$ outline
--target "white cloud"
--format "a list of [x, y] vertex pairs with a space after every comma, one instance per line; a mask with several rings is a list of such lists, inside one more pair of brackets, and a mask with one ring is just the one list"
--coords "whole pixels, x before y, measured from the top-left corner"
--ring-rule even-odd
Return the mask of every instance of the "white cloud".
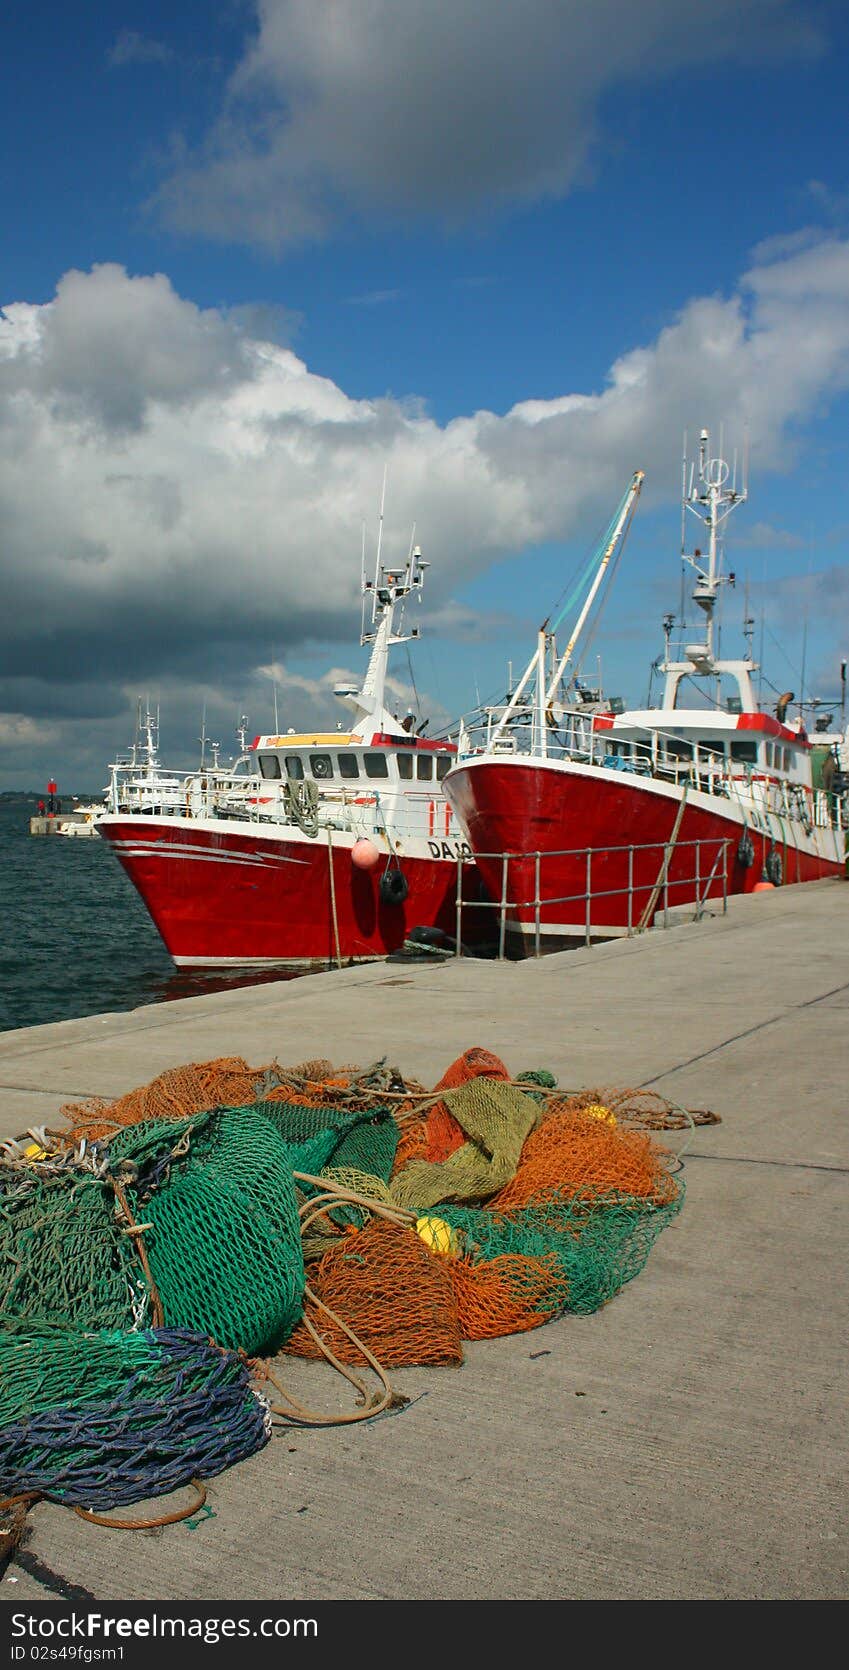
[[809, 225], [789, 233], [774, 235], [764, 239], [752, 249], [751, 258], [756, 264], [767, 263], [784, 259], [822, 241], [823, 235], [822, 226]]
[[[115, 265], [67, 274], [50, 305], [12, 304], [0, 316], [0, 525], [3, 529], [4, 608], [0, 614], [1, 705], [12, 712], [59, 716], [96, 710], [102, 738], [124, 690], [168, 689], [173, 702], [192, 700], [188, 739], [197, 735], [203, 689], [217, 689], [217, 721], [231, 734], [250, 691], [269, 701], [269, 662], [320, 652], [339, 642], [347, 658], [358, 639], [361, 528], [373, 552], [383, 469], [389, 470], [383, 554], [406, 553], [412, 532], [432, 563], [426, 602], [435, 619], [450, 619], [449, 598], [495, 562], [541, 543], [581, 538], [611, 513], [637, 467], [646, 470], [645, 504], [675, 502], [681, 433], [724, 423], [726, 438], [750, 437], [753, 476], [789, 467], [803, 424], [849, 386], [849, 243], [831, 239], [777, 262], [754, 265], [731, 296], [695, 297], [656, 337], [616, 361], [602, 390], [519, 403], [504, 415], [481, 410], [439, 426], [416, 402], [353, 399], [283, 346], [248, 335], [234, 320], [181, 299], [163, 276], [132, 278]], [[324, 676], [300, 693], [305, 709], [329, 687]], [[456, 614], [458, 638], [469, 637], [468, 616]], [[51, 680], [37, 692], [32, 677]]]
[[735, 543], [739, 547], [748, 548], [798, 550], [805, 548], [808, 542], [800, 536], [784, 529], [779, 529], [764, 521], [757, 521], [742, 531], [738, 530]]
[[41, 724], [26, 715], [15, 713], [0, 713], [0, 745], [7, 749], [26, 748], [44, 744], [52, 745], [58, 737], [58, 729], [54, 726]]
[[625, 83], [648, 83], [673, 71], [726, 59], [749, 62], [789, 53], [804, 59], [822, 46], [816, 23], [799, 0], [702, 0], [697, 20], [674, 0], [503, 0], [485, 7], [475, 0], [299, 0], [257, 0], [258, 28], [231, 82], [227, 104], [201, 151], [180, 157], [158, 200], [168, 220], [184, 230], [280, 248], [323, 238], [343, 216], [387, 212], [457, 219], [512, 203], [563, 196], [581, 177], [594, 144], [599, 99]]

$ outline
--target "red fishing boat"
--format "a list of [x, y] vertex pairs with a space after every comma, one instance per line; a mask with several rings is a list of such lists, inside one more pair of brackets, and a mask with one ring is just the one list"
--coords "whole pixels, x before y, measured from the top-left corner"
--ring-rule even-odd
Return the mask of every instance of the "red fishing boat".
[[502, 708], [487, 710], [483, 732], [465, 731], [444, 785], [491, 896], [503, 905], [506, 935], [517, 953], [626, 934], [651, 926], [659, 909], [692, 904], [698, 913], [709, 901], [761, 887], [800, 883], [845, 874], [846, 740], [807, 735], [801, 710], [791, 717], [792, 691], [782, 695], [771, 714], [756, 700], [751, 644], [753, 620], [744, 621], [747, 651], [740, 660], [719, 658], [713, 616], [720, 589], [735, 577], [723, 573], [722, 532], [727, 516], [748, 497], [726, 461], [710, 455], [708, 431], [702, 431], [697, 461], [684, 467], [684, 504], [707, 528], [707, 550], [681, 554], [695, 572], [694, 600], [703, 617], [703, 636], [672, 651], [673, 615], [665, 616], [664, 688], [660, 706], [626, 710], [621, 702], [582, 704], [583, 689], [571, 679], [571, 653], [612, 555], [629, 527], [643, 477], [637, 472], [615, 518], [578, 625], [559, 662], [547, 622], [520, 685]]
[[418, 636], [418, 630], [400, 631], [406, 601], [420, 594], [427, 565], [412, 547], [406, 562], [391, 568], [381, 562], [379, 541], [374, 579], [363, 578], [363, 643], [373, 646], [362, 687], [340, 684], [334, 692], [355, 715], [345, 731], [312, 730], [260, 735], [246, 747], [230, 768], [217, 760], [185, 775], [161, 769], [149, 724], [146, 756], [112, 766], [107, 813], [97, 821], [97, 832], [108, 842], [143, 900], [174, 962], [181, 967], [256, 966], [326, 967], [384, 957], [418, 934], [432, 945], [454, 947], [458, 923], [457, 894], [464, 898], [463, 935], [468, 943], [476, 937], [474, 905], [482, 891], [467, 841], [444, 794], [443, 781], [456, 756], [455, 744], [427, 738], [412, 712], [400, 720], [385, 705], [389, 648]]

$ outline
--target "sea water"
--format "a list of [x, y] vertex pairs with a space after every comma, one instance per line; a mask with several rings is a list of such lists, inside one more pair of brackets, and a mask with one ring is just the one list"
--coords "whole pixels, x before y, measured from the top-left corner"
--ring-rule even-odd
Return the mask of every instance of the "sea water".
[[32, 836], [29, 831], [30, 818], [38, 812], [36, 796], [31, 804], [23, 800], [0, 801], [0, 1031], [98, 1014], [292, 976], [280, 972], [221, 974], [177, 970], [137, 893], [110, 848], [97, 837]]

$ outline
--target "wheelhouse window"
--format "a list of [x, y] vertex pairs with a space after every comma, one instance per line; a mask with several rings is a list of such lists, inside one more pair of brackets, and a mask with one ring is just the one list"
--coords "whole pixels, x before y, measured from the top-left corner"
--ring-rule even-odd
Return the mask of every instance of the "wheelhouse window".
[[359, 769], [357, 757], [353, 754], [344, 754], [340, 753], [337, 757], [338, 768], [340, 776], [345, 779], [354, 779], [359, 777]]
[[260, 773], [264, 779], [278, 779], [282, 776], [279, 756], [272, 754], [261, 754], [258, 756]]
[[418, 755], [416, 761], [416, 775], [418, 780], [423, 780], [430, 781], [433, 777], [433, 758], [429, 755]]
[[317, 779], [329, 779], [333, 774], [332, 760], [330, 754], [320, 753], [310, 754], [310, 764], [313, 777]]
[[454, 763], [451, 755], [438, 755], [436, 759], [436, 774], [437, 780], [442, 781]]
[[751, 764], [757, 763], [757, 744], [752, 741], [735, 740], [731, 741], [731, 759], [742, 763]]
[[365, 753], [363, 757], [366, 776], [370, 778], [387, 778], [389, 774], [386, 753]]
[[304, 776], [304, 769], [302, 760], [299, 755], [287, 755], [285, 760], [287, 775], [290, 780], [301, 780]]
[[409, 753], [398, 753], [396, 757], [399, 778], [407, 780], [412, 779], [413, 773], [413, 756]]
[[667, 757], [671, 759], [691, 760], [693, 756], [693, 746], [690, 742], [677, 738], [667, 738], [665, 746]]

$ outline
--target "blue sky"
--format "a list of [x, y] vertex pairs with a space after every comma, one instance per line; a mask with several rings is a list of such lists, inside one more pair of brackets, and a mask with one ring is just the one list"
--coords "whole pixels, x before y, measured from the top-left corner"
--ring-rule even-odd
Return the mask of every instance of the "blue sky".
[[[680, 601], [680, 447], [704, 425], [751, 450], [750, 499], [731, 519], [723, 648], [737, 652], [746, 585], [765, 666], [764, 700], [792, 687], [833, 698], [848, 650], [845, 483], [849, 469], [849, 174], [845, 93], [849, 63], [849, 9], [830, 0], [706, 0], [694, 14], [667, 0], [505, 0], [495, 9], [475, 0], [236, 0], [219, 6], [33, 3], [7, 16], [0, 73], [4, 216], [0, 295], [0, 554], [6, 596], [0, 615], [0, 787], [102, 787], [109, 759], [131, 740], [138, 697], [160, 703], [164, 754], [191, 764], [201, 723], [231, 752], [241, 711], [254, 732], [272, 724], [274, 683], [282, 719], [334, 722], [333, 679], [362, 671], [358, 590], [362, 526], [373, 550], [383, 470], [387, 470], [385, 551], [404, 552], [412, 529], [431, 563], [411, 669], [432, 729], [502, 689], [508, 662], [523, 669], [539, 626], [591, 552], [636, 468], [647, 478], [594, 645], [608, 691], [642, 702], [664, 612]], [[397, 656], [398, 703], [410, 696], [407, 655]]]

